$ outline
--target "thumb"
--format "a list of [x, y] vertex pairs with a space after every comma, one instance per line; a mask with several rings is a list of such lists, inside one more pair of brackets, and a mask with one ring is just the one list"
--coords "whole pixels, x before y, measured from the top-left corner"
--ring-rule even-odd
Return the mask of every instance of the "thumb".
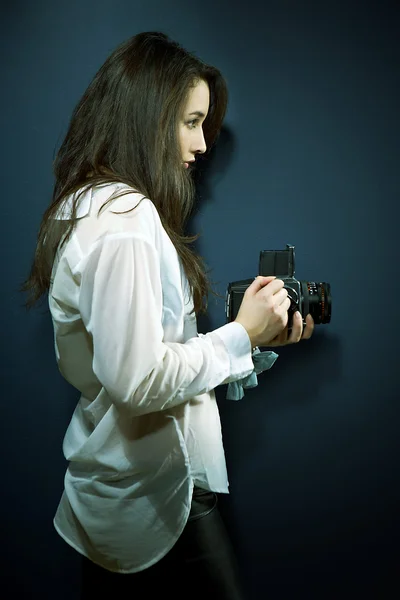
[[248, 289], [252, 291], [255, 294], [266, 285], [271, 282], [277, 277], [275, 276], [257, 276], [253, 282], [251, 284]]

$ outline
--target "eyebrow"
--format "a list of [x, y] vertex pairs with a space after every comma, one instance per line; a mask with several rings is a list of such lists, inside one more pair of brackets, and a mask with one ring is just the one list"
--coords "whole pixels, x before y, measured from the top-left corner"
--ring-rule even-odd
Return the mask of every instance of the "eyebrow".
[[190, 113], [189, 112], [189, 116], [195, 115], [201, 118], [201, 117], [205, 117], [205, 114], [200, 111], [195, 111]]

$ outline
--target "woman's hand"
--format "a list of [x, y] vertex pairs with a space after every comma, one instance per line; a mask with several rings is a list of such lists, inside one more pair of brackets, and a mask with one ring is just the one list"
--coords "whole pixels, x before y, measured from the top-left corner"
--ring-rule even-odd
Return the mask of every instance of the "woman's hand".
[[286, 326], [280, 334], [275, 337], [272, 341], [268, 343], [268, 347], [284, 346], [291, 344], [298, 343], [299, 341], [308, 339], [312, 336], [314, 329], [314, 321], [310, 313], [306, 318], [306, 326], [303, 331], [303, 325], [302, 318], [299, 312], [296, 312], [293, 318], [292, 332], [288, 338], [288, 327]]

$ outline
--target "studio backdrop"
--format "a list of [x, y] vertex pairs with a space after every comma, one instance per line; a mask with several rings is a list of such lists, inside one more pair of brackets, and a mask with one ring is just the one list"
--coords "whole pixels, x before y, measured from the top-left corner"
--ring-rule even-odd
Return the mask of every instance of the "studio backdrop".
[[79, 396], [61, 377], [56, 367], [51, 323], [46, 303], [28, 314], [18, 289], [29, 271], [41, 217], [52, 196], [52, 160], [66, 130], [72, 110], [98, 68], [117, 45], [139, 31], [163, 31], [208, 62], [219, 67], [227, 80], [230, 96], [229, 109], [219, 142], [198, 174], [198, 200], [188, 228], [190, 233], [202, 233], [195, 246], [205, 259], [220, 300], [210, 296], [208, 314], [198, 320], [199, 331], [204, 333], [225, 324], [224, 297], [229, 282], [257, 276], [260, 251], [295, 245], [297, 279], [329, 282], [332, 289], [332, 322], [317, 326], [311, 340], [278, 350], [278, 361], [239, 402], [226, 400], [226, 385], [217, 389], [232, 493], [219, 502], [233, 539], [251, 599], [279, 600], [357, 598], [391, 599], [386, 590], [394, 583], [398, 594], [399, 478], [398, 304], [399, 96], [399, 12], [394, 2], [346, 3], [204, 0], [200, 3], [129, 0], [14, 1], [2, 10], [2, 79], [1, 110], [2, 216], [0, 220], [2, 249], [1, 442], [2, 589], [9, 590], [5, 596], [70, 600], [79, 597], [80, 556], [58, 537], [51, 523], [62, 491], [65, 466], [61, 442]]

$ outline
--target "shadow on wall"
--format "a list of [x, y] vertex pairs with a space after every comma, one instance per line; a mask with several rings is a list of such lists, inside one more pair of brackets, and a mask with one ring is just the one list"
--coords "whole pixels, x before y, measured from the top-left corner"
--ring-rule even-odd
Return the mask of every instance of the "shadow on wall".
[[[259, 377], [259, 385], [254, 391], [248, 390], [246, 394], [253, 393], [254, 397], [263, 397], [263, 385], [273, 385], [285, 390], [286, 393], [275, 396], [268, 401], [268, 410], [277, 411], [286, 409], [293, 404], [312, 402], [321, 392], [321, 386], [328, 384], [341, 377], [343, 368], [339, 340], [327, 332], [326, 325], [316, 325], [312, 339], [301, 342], [301, 352], [298, 344], [275, 349], [280, 357], [268, 375], [268, 381], [263, 374]], [[235, 150], [235, 142], [234, 133], [225, 125], [221, 130], [217, 144], [211, 149], [209, 154], [199, 157], [194, 175], [197, 191], [197, 200], [192, 214], [188, 222], [187, 231], [191, 234], [198, 233], [198, 228], [195, 223], [196, 216], [202, 204], [212, 200], [214, 186], [229, 167]], [[213, 326], [208, 314], [198, 316], [198, 332], [205, 333], [212, 330]], [[217, 399], [226, 397], [226, 386], [220, 386], [217, 390]], [[193, 245], [201, 256], [201, 244], [202, 240], [201, 236]], [[310, 374], [310, 364], [315, 377], [311, 381], [305, 380], [304, 373]], [[288, 384], [288, 373], [293, 384]], [[318, 375], [324, 374], [323, 379]], [[213, 298], [210, 294], [209, 301]], [[262, 410], [266, 410], [264, 404]], [[327, 339], [329, 334], [329, 344]]]
[[213, 188], [229, 167], [235, 148], [235, 139], [232, 131], [228, 127], [223, 126], [216, 144], [210, 150], [206, 155], [200, 155], [197, 159], [197, 165], [194, 174], [194, 179], [197, 190], [198, 205], [208, 201], [212, 198]]
[[[196, 188], [196, 200], [192, 214], [189, 219], [187, 225], [186, 230], [188, 234], [192, 235], [200, 233], [200, 238], [192, 245], [198, 254], [203, 255], [201, 248], [202, 240], [201, 233], [195, 221], [202, 205], [212, 201], [214, 187], [228, 169], [235, 149], [235, 140], [232, 132], [228, 127], [223, 126], [216, 144], [210, 150], [206, 155], [201, 155], [197, 158], [195, 170], [193, 175]], [[198, 315], [197, 319], [198, 331], [204, 334], [213, 330], [215, 327], [212, 323], [208, 314]], [[209, 274], [213, 289], [222, 295], [226, 292], [217, 288], [211, 274]], [[208, 299], [209, 303], [217, 299], [210, 293]], [[218, 301], [223, 305], [224, 301], [222, 298]]]
[[[323, 395], [326, 387], [343, 377], [343, 363], [341, 347], [338, 337], [332, 335], [321, 329], [325, 326], [317, 324], [312, 338], [290, 346], [274, 348], [279, 357], [271, 370], [258, 376], [258, 387], [251, 389], [245, 390], [245, 397], [237, 403], [238, 407], [237, 411], [239, 419], [242, 411], [248, 410], [248, 401], [251, 401], [252, 419], [246, 421], [247, 440], [257, 439], [261, 431], [257, 431], [259, 424], [263, 425], [265, 417], [274, 413], [286, 413], [290, 408], [310, 405], [318, 403]], [[226, 394], [226, 386], [219, 386], [216, 393], [218, 400], [222, 400], [221, 409], [229, 411], [232, 403], [225, 400]], [[252, 447], [247, 446], [250, 452]], [[260, 350], [268, 350], [267, 347]]]
[[[216, 387], [216, 397], [220, 411], [229, 474], [232, 486], [232, 491], [242, 493], [238, 488], [240, 481], [235, 478], [242, 468], [253, 469], [254, 465], [248, 462], [252, 456], [260, 456], [260, 466], [265, 462], [270, 468], [274, 461], [273, 456], [268, 456], [272, 446], [268, 437], [268, 423], [287, 423], [290, 431], [298, 408], [302, 415], [304, 408], [309, 416], [313, 409], [324, 403], [324, 398], [329, 398], [329, 387], [337, 380], [341, 380], [343, 376], [343, 354], [339, 338], [326, 331], [324, 325], [316, 326], [312, 338], [287, 347], [274, 348], [279, 356], [272, 369], [258, 376], [258, 386], [252, 389], [247, 389], [243, 398], [237, 402], [226, 400], [227, 385]], [[240, 553], [242, 534], [237, 512], [229, 497], [220, 497], [220, 512], [229, 525], [229, 529], [240, 559], [245, 564], [247, 559]], [[255, 489], [259, 484], [259, 476], [255, 472], [253, 478]], [[285, 445], [292, 443], [286, 440]]]

